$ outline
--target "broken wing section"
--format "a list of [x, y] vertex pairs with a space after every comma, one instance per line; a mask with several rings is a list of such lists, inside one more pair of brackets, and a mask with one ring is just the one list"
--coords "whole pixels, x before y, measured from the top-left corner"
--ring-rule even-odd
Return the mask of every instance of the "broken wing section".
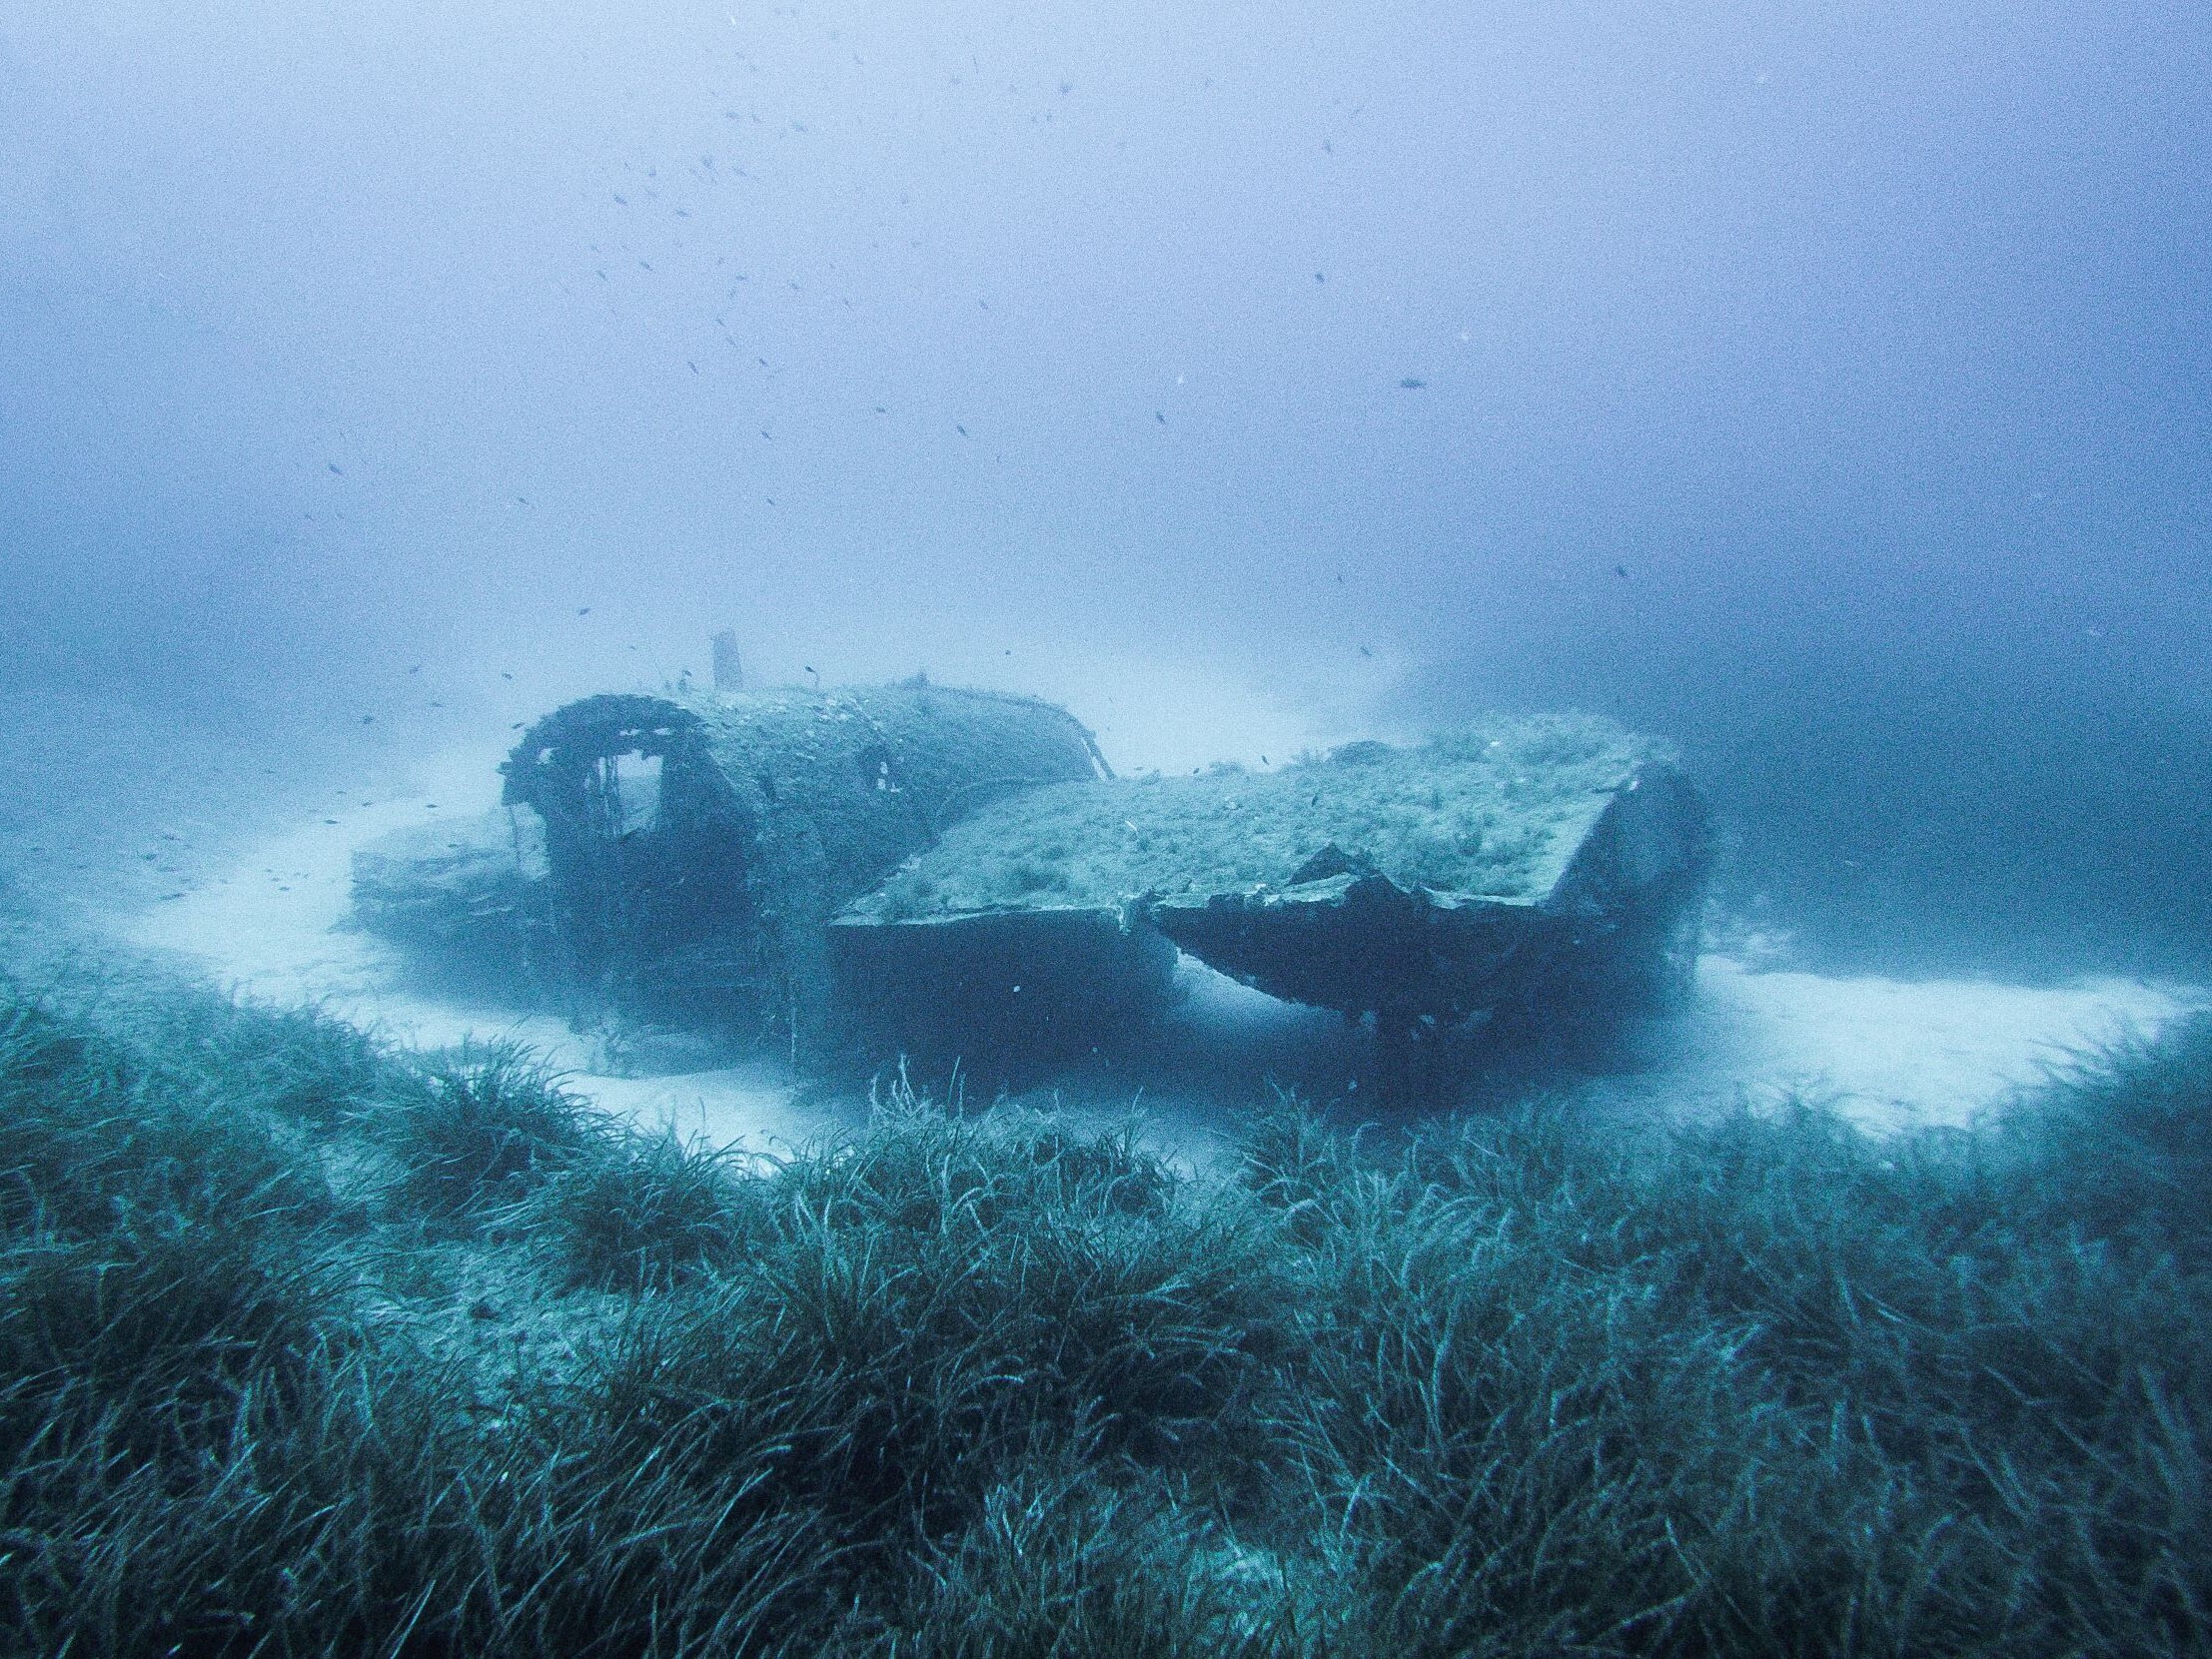
[[[1030, 1029], [1078, 1030], [1088, 1010], [1104, 1028], [1130, 1019], [1152, 937], [1275, 997], [1401, 1023], [1523, 1008], [1615, 1011], [1652, 1004], [1682, 983], [1692, 956], [1709, 839], [1698, 794], [1659, 745], [1594, 721], [1495, 722], [1405, 749], [1368, 741], [1262, 775], [1231, 768], [1185, 778], [1148, 778], [1037, 789], [978, 811], [837, 916], [829, 929], [848, 988], [889, 1033], [954, 1026], [953, 997], [996, 986], [972, 1014], [976, 1030], [1007, 1030], [1017, 983]], [[1051, 1011], [1032, 993], [1053, 952], [1094, 962], [1096, 990]], [[901, 983], [934, 986], [928, 1010], [901, 1000]], [[997, 951], [1005, 963], [995, 980], [985, 971]]]
[[1686, 777], [1670, 765], [1650, 763], [1610, 794], [1550, 891], [1539, 898], [1504, 898], [1405, 884], [1369, 866], [1275, 890], [1262, 886], [1221, 893], [1154, 898], [1146, 909], [1151, 923], [1186, 953], [1239, 980], [1279, 998], [1399, 1022], [1422, 1017], [1451, 1020], [1485, 1012], [1608, 1014], [1666, 1006], [1686, 990], [1693, 963], [1710, 840], [1705, 807]]

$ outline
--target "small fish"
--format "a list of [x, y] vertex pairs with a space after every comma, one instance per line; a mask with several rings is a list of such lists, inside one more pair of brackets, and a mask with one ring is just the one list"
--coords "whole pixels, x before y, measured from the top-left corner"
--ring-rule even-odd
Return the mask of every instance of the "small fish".
[[344, 470], [336, 461], [327, 462], [329, 471], [336, 475], [344, 475]]
[[366, 714], [360, 717], [360, 723], [366, 726], [375, 723], [377, 717], [372, 714]]
[[962, 424], [956, 424], [956, 428], [962, 436], [966, 437], [971, 435], [966, 427]]
[[1324, 284], [1326, 280], [1325, 273], [1318, 271], [1314, 273], [1314, 279], [1317, 284]]
[[1371, 648], [1363, 644], [1359, 648], [1360, 655], [1364, 658], [1372, 658], [1374, 654]]
[[589, 614], [591, 607], [587, 605], [577, 608], [576, 613], [579, 617]]
[[1401, 380], [1399, 384], [1402, 390], [1417, 390], [1426, 388], [1426, 381], [1417, 378], [1409, 377]]
[[1624, 578], [1629, 577], [1629, 572], [1625, 564], [1621, 563], [1616, 563], [1613, 568], [1617, 576]]

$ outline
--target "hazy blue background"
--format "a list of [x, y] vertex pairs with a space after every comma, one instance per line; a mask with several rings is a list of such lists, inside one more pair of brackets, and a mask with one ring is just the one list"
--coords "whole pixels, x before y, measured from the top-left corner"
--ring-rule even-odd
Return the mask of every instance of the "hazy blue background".
[[1072, 661], [1134, 660], [1404, 727], [1485, 705], [1577, 702], [1681, 738], [1739, 837], [1727, 901], [1795, 927], [1820, 961], [1957, 967], [2185, 966], [2212, 961], [2212, 14], [2154, 4], [1302, 4], [405, 0], [0, 0], [0, 664], [13, 691], [115, 697], [181, 729], [265, 728], [305, 769], [360, 748], [492, 731], [568, 693], [703, 664], [705, 631], [733, 624], [766, 677], [936, 672], [1066, 689]]

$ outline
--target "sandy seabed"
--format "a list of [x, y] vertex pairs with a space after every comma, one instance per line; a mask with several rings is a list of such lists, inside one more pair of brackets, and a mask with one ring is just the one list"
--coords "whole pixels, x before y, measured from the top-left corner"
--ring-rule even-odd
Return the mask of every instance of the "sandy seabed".
[[[2131, 1035], [2147, 1036], [2181, 1013], [2212, 1005], [2205, 988], [2108, 979], [2035, 987], [1980, 980], [1899, 981], [1758, 968], [1724, 955], [1701, 960], [1693, 1003], [1683, 1014], [1645, 1023], [1611, 1060], [1573, 1080], [1621, 1109], [1693, 1116], [1797, 1096], [1828, 1100], [1871, 1129], [1965, 1123], [2080, 1053]], [[527, 1043], [566, 1074], [569, 1087], [620, 1118], [768, 1152], [853, 1121], [866, 1102], [814, 1089], [773, 1063], [648, 1078], [611, 1075], [599, 1048], [557, 1019], [438, 1000], [412, 988], [392, 951], [347, 925], [352, 852], [387, 831], [478, 811], [463, 777], [450, 767], [430, 776], [439, 793], [397, 796], [276, 834], [194, 888], [113, 920], [128, 941], [184, 958], [245, 997], [282, 1006], [310, 1002], [400, 1043], [428, 1049], [506, 1037]], [[1309, 1063], [1302, 1086], [1349, 1044], [1335, 1018], [1292, 1009], [1191, 966], [1156, 1068], [1109, 1064], [1072, 1071], [1047, 1092], [1064, 1105], [1114, 1112], [1136, 1106], [1164, 1147], [1201, 1159], [1232, 1128], [1237, 1102], [1262, 1097], [1288, 1058]]]

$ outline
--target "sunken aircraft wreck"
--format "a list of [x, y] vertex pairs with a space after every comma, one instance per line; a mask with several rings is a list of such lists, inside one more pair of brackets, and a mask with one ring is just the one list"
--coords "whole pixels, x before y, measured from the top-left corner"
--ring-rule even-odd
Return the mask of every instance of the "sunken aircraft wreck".
[[1583, 716], [1493, 720], [1404, 747], [1366, 740], [1257, 772], [1229, 764], [1187, 777], [1117, 777], [1073, 715], [1035, 699], [916, 681], [872, 688], [595, 696], [563, 706], [528, 729], [504, 768], [509, 821], [499, 835], [365, 851], [356, 862], [356, 915], [419, 952], [510, 954], [538, 991], [580, 1019], [657, 1021], [821, 1061], [845, 1054], [1080, 1051], [1164, 1008], [1177, 951], [1282, 999], [1372, 1018], [1385, 1035], [1490, 1016], [1587, 1017], [1663, 1005], [1686, 987], [1710, 843], [1704, 803], [1663, 745]]

